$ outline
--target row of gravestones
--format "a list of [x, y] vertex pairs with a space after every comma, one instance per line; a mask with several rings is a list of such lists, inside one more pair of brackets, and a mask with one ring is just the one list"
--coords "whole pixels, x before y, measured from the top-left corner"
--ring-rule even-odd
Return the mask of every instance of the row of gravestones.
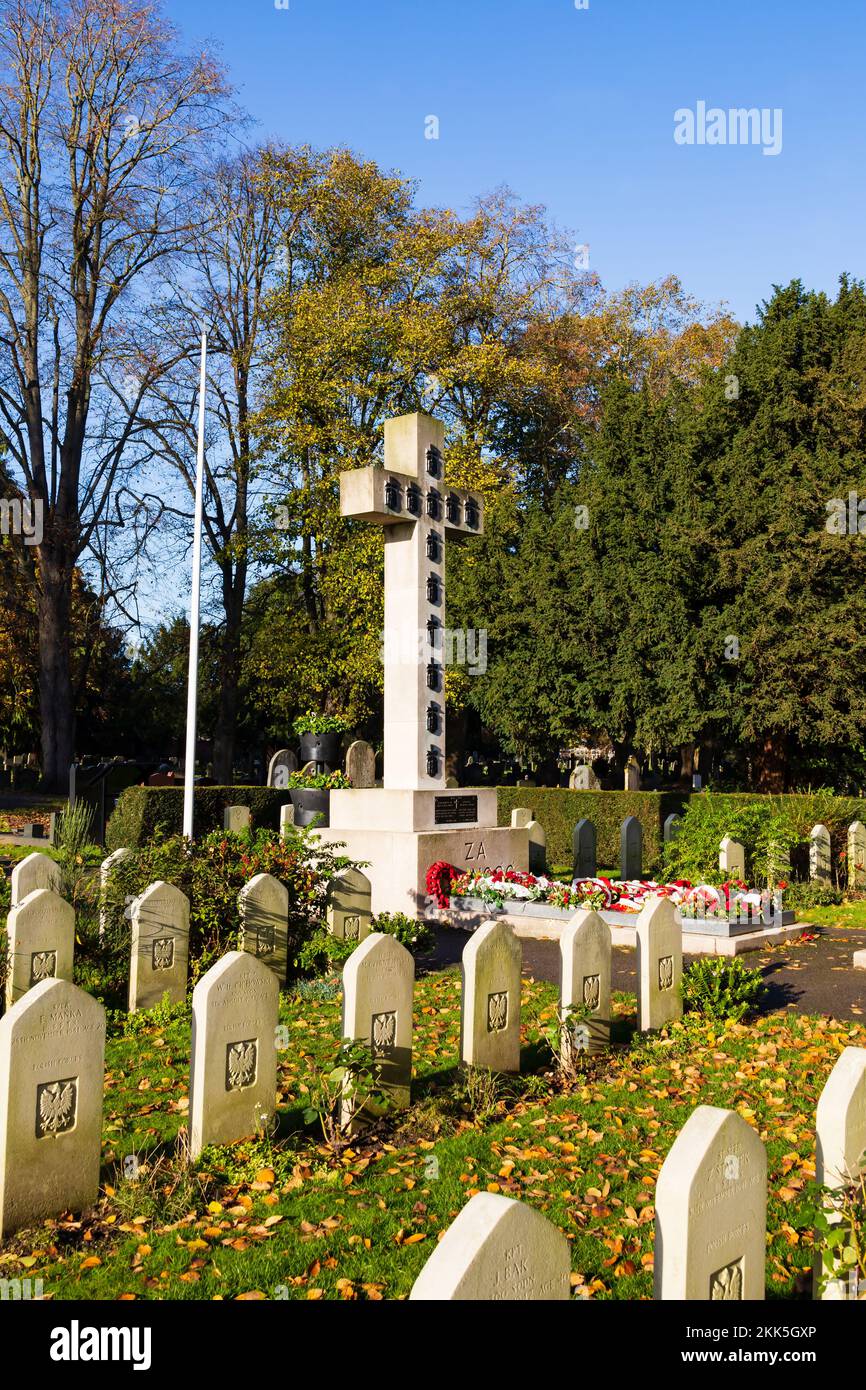
[[[693, 1112], [676, 1139], [659, 1172], [655, 1195], [654, 1298], [664, 1300], [715, 1301], [763, 1300], [765, 1296], [767, 1154], [758, 1133], [736, 1112], [702, 1105]], [[519, 1201], [489, 1192], [474, 1195], [445, 1233], [412, 1288], [411, 1300], [567, 1300], [570, 1296], [571, 1261], [567, 1239], [546, 1217]], [[816, 1172], [818, 1181], [828, 1190], [828, 1215], [834, 1220], [833, 1191], [859, 1180], [866, 1161], [866, 1049], [848, 1047], [841, 1053], [819, 1099], [816, 1120]], [[830, 1299], [863, 1296], [841, 1262], [822, 1278], [819, 1253], [815, 1271], [815, 1295]]]
[[[641, 878], [643, 857], [643, 832], [641, 823], [635, 816], [629, 815], [623, 820], [620, 830], [620, 879], [627, 881]], [[573, 877], [578, 878], [594, 878], [597, 873], [597, 840], [595, 824], [584, 817], [575, 826], [572, 837], [573, 857]], [[542, 874], [546, 867], [546, 834], [531, 808], [517, 807], [511, 811], [511, 828], [525, 828], [529, 831], [528, 861], [529, 873]]]
[[[371, 745], [363, 740], [354, 740], [346, 750], [345, 765], [346, 775], [353, 788], [372, 788], [375, 784], [375, 751]], [[290, 776], [298, 771], [298, 759], [292, 749], [280, 749], [271, 758], [268, 770], [267, 785], [272, 788], [283, 789], [288, 787]]]

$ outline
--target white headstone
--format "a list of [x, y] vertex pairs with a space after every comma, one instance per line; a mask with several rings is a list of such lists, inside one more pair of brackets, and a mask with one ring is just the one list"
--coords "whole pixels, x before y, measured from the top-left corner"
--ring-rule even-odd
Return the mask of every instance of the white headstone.
[[866, 886], [866, 825], [856, 819], [848, 828], [847, 845], [847, 875], [849, 888], [860, 889]]
[[589, 764], [580, 764], [573, 769], [569, 778], [569, 787], [573, 790], [597, 790], [599, 786], [599, 781], [592, 768]]
[[824, 824], [816, 824], [810, 833], [810, 879], [829, 882], [832, 876], [831, 857], [831, 839], [829, 830]]
[[568, 1242], [559, 1230], [539, 1212], [521, 1202], [493, 1193], [481, 1192], [472, 1197], [446, 1231], [423, 1268], [410, 1293], [410, 1301], [562, 1301], [569, 1300], [571, 1259]]
[[224, 831], [228, 833], [240, 833], [250, 828], [251, 822], [251, 815], [250, 808], [245, 805], [232, 805], [226, 807], [224, 811]]
[[149, 886], [132, 904], [131, 963], [128, 998], [128, 1012], [151, 1008], [160, 1003], [167, 992], [170, 1003], [181, 1003], [186, 999], [189, 946], [189, 900], [179, 889], [163, 881], [157, 881]]
[[[816, 1181], [821, 1187], [836, 1190], [850, 1186], [860, 1178], [866, 1167], [866, 1049], [848, 1046], [839, 1056], [819, 1098], [816, 1117]], [[816, 1258], [814, 1264], [815, 1295], [833, 1301], [845, 1299], [848, 1285], [847, 1272], [840, 1259], [841, 1251], [837, 1249], [821, 1251], [820, 1236], [816, 1236]], [[839, 1213], [834, 1210], [833, 1199], [829, 1197], [824, 1208], [831, 1225], [839, 1221]]]
[[18, 1229], [67, 1210], [79, 1212], [91, 1206], [98, 1196], [100, 1171], [105, 1039], [105, 1011], [100, 1003], [68, 981], [44, 980], [15, 1003], [0, 1020], [0, 1239]]
[[528, 862], [529, 872], [533, 874], [541, 874], [545, 872], [547, 859], [546, 844], [546, 833], [540, 823], [536, 819], [531, 819], [526, 826], [529, 833], [528, 852]]
[[654, 1298], [666, 1300], [715, 1301], [762, 1300], [765, 1296], [767, 1169], [766, 1152], [759, 1136], [742, 1117], [730, 1110], [702, 1105], [695, 1109], [677, 1137], [660, 1170], [655, 1193], [656, 1224], [655, 1231]]
[[60, 893], [61, 877], [59, 865], [45, 854], [35, 851], [15, 865], [11, 875], [11, 906], [14, 907], [31, 893], [38, 889], [48, 889], [56, 893]]
[[719, 870], [730, 879], [745, 880], [745, 851], [743, 845], [726, 835], [720, 843], [719, 852]]
[[659, 1029], [681, 1017], [683, 1009], [681, 992], [682, 970], [682, 933], [672, 899], [653, 894], [647, 900], [637, 920], [638, 1026], [640, 1031]]
[[[401, 1108], [409, 1106], [412, 1064], [414, 960], [410, 952], [391, 935], [372, 932], [350, 956], [343, 970], [343, 1038], [366, 1042], [379, 1069], [380, 1085], [388, 1091], [392, 1105]], [[357, 1123], [362, 1117], [350, 1097], [343, 1104], [342, 1122], [344, 1126]]]
[[520, 1029], [522, 953], [520, 943], [507, 923], [500, 921], [486, 924], [475, 931], [463, 951], [462, 963], [461, 1034], [461, 1056], [464, 1063], [501, 1072], [517, 1073], [520, 1069]]
[[268, 769], [267, 786], [278, 789], [287, 789], [290, 775], [297, 770], [297, 757], [291, 749], [279, 749], [270, 760]]
[[363, 941], [370, 932], [372, 918], [371, 903], [372, 886], [369, 879], [361, 870], [349, 867], [338, 872], [329, 884], [326, 917], [327, 930], [334, 936], [340, 939]]
[[71, 905], [50, 889], [37, 889], [11, 910], [8, 916], [8, 956], [6, 990], [6, 1005], [7, 1009], [33, 987], [46, 979], [72, 980], [75, 933], [75, 912]]
[[106, 857], [102, 862], [100, 868], [100, 905], [99, 936], [103, 936], [107, 927], [107, 912], [105, 904], [105, 899], [111, 875], [116, 866], [132, 853], [129, 848], [118, 848]]
[[280, 809], [280, 834], [285, 835], [287, 828], [294, 827], [295, 821], [295, 809], [292, 803], [286, 803]]
[[[610, 929], [596, 911], [582, 910], [576, 913], [564, 928], [560, 940], [561, 964], [560, 1014], [563, 1030], [562, 1049], [565, 1057], [576, 1051], [594, 1054], [603, 1051], [610, 1043], [611, 1004], [611, 960], [612, 942]], [[574, 1018], [570, 1017], [572, 1009], [577, 1011]]]
[[246, 951], [228, 952], [200, 979], [193, 992], [192, 1044], [189, 1101], [191, 1154], [195, 1158], [209, 1144], [227, 1144], [269, 1126], [275, 1110], [277, 1069], [276, 1030], [279, 1006], [279, 986], [275, 974]]
[[519, 807], [514, 807], [511, 813], [511, 828], [527, 828], [534, 820], [534, 812], [531, 808]]
[[289, 895], [286, 886], [272, 875], [260, 872], [245, 884], [238, 896], [241, 930], [239, 943], [240, 949], [253, 955], [272, 971], [280, 984], [285, 983], [287, 972]]
[[853, 953], [853, 967], [857, 969], [866, 969], [866, 949]]
[[375, 751], [371, 745], [363, 740], [355, 740], [349, 746], [346, 753], [346, 775], [353, 788], [371, 788], [375, 786]]

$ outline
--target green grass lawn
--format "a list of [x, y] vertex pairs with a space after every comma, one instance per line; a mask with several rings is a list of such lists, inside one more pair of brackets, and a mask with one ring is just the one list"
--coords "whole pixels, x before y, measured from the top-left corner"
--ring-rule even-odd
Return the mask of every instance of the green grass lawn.
[[[569, 1091], [556, 1087], [542, 1034], [555, 1019], [555, 989], [525, 980], [523, 1075], [506, 1081], [475, 1074], [471, 1088], [458, 1066], [460, 976], [454, 969], [422, 977], [416, 986], [413, 1106], [384, 1127], [382, 1134], [333, 1158], [316, 1126], [303, 1125], [312, 1065], [331, 1059], [340, 1031], [340, 999], [283, 998], [281, 1015], [289, 1045], [280, 1053], [279, 1134], [207, 1151], [192, 1169], [182, 1166], [176, 1141], [186, 1122], [190, 1017], [139, 1016], [129, 1037], [118, 1016], [107, 1048], [103, 1187], [97, 1207], [82, 1221], [53, 1221], [17, 1235], [0, 1247], [0, 1278], [42, 1278], [44, 1295], [57, 1299], [405, 1298], [436, 1240], [473, 1192], [486, 1189], [525, 1199], [563, 1229], [572, 1242], [573, 1284], [586, 1298], [651, 1298], [655, 1180], [680, 1127], [700, 1102], [734, 1108], [756, 1127], [767, 1145], [770, 1175], [768, 1297], [805, 1297], [812, 1239], [807, 1185], [814, 1172], [814, 1116], [818, 1095], [839, 1052], [846, 1044], [866, 1045], [864, 1027], [781, 1013], [723, 1030], [694, 1022], [675, 1026], [667, 1036], [633, 1042], [634, 997], [617, 996], [614, 1047]], [[124, 1177], [122, 1159], [133, 1154], [142, 1165], [137, 1181]]]
[[829, 928], [852, 929], [866, 930], [866, 899], [833, 906], [819, 906], [807, 908], [798, 908], [796, 912], [797, 922], [802, 921]]

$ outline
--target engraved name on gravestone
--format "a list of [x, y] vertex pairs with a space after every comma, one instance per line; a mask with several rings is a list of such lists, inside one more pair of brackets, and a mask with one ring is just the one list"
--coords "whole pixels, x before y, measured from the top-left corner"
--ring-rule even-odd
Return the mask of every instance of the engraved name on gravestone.
[[61, 884], [60, 866], [44, 853], [34, 852], [22, 860], [13, 868], [11, 876], [11, 907], [15, 906], [31, 893], [43, 888], [59, 893]]
[[510, 924], [499, 921], [484, 925], [474, 932], [462, 953], [461, 1058], [464, 1063], [501, 1072], [520, 1072], [520, 1027], [522, 950]]
[[0, 1237], [64, 1211], [80, 1212], [96, 1202], [99, 1186], [104, 1068], [105, 1014], [102, 1005], [68, 981], [50, 979], [37, 984], [6, 1012], [0, 1023]]
[[580, 910], [564, 927], [560, 941], [561, 967], [560, 1016], [562, 1026], [562, 1051], [566, 1061], [573, 1060], [574, 1052], [599, 1053], [609, 1045], [611, 1012], [610, 1002], [612, 941], [610, 929], [596, 911]]
[[702, 1105], [694, 1111], [676, 1139], [660, 1170], [655, 1192], [656, 1224], [654, 1268], [654, 1298], [668, 1300], [735, 1301], [765, 1298], [767, 1170], [766, 1152], [759, 1136], [736, 1112]]
[[282, 985], [286, 979], [287, 969], [289, 896], [286, 886], [270, 874], [259, 873], [247, 882], [239, 893], [238, 901], [241, 926], [240, 949], [253, 955], [271, 970]]
[[528, 1205], [498, 1194], [482, 1192], [472, 1197], [446, 1231], [423, 1268], [410, 1293], [410, 1301], [564, 1301], [570, 1298], [571, 1258], [567, 1239], [548, 1219]]
[[653, 894], [647, 900], [638, 918], [636, 927], [638, 990], [638, 1027], [640, 1031], [659, 1029], [682, 1016], [681, 982], [682, 978], [682, 932], [673, 902], [668, 898]]
[[160, 1003], [167, 993], [170, 1003], [181, 1003], [186, 999], [188, 971], [189, 937], [189, 902], [186, 896], [171, 884], [157, 880], [132, 905], [131, 962], [128, 997], [128, 1012], [151, 1008]]
[[11, 910], [8, 916], [8, 957], [6, 991], [6, 1008], [10, 1007], [29, 990], [46, 979], [72, 980], [75, 933], [75, 913], [73, 907], [56, 893], [48, 889], [37, 889]]
[[[391, 1104], [401, 1109], [409, 1105], [411, 1080], [414, 976], [414, 958], [391, 934], [371, 933], [352, 953], [343, 970], [343, 1038], [367, 1043], [377, 1068], [380, 1085], [387, 1090]], [[347, 1088], [343, 1102], [341, 1121], [344, 1127], [359, 1128], [368, 1117], [357, 1108], [357, 1099]]]
[[277, 1053], [275, 1039], [279, 1007], [279, 982], [267, 966], [246, 951], [227, 952], [199, 981], [193, 992], [192, 1048], [190, 1078], [190, 1152], [196, 1158], [208, 1144], [227, 1144], [270, 1127], [276, 1106]]
[[329, 884], [326, 917], [327, 930], [338, 939], [361, 941], [370, 933], [372, 920], [371, 901], [372, 888], [370, 881], [361, 870], [349, 867], [337, 873]]
[[575, 826], [573, 833], [573, 878], [578, 879], [595, 877], [597, 873], [597, 841], [595, 824], [583, 817]]

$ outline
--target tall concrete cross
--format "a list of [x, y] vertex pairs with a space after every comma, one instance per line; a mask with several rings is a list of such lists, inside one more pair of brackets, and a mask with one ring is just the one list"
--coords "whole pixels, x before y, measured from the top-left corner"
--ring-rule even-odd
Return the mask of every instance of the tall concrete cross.
[[383, 525], [385, 546], [384, 651], [384, 788], [441, 791], [445, 785], [445, 536], [455, 539], [482, 533], [484, 503], [479, 495], [446, 486], [444, 467], [444, 425], [428, 415], [417, 413], [385, 421], [385, 468], [373, 466], [341, 474], [341, 515]]

